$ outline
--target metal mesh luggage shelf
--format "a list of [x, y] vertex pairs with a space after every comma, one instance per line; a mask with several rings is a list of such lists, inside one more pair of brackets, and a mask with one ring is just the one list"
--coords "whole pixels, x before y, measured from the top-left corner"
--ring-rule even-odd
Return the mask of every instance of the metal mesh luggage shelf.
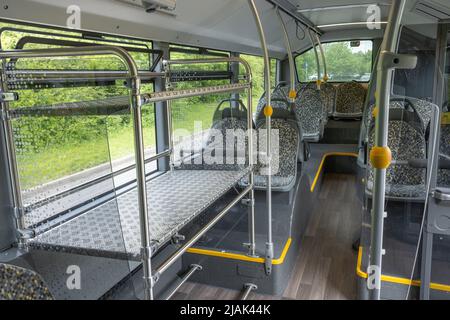
[[[140, 231], [137, 189], [133, 190], [122, 195], [80, 215], [75, 218], [37, 236], [28, 242], [31, 248], [55, 251], [61, 251], [87, 255], [121, 258], [140, 259]], [[147, 194], [149, 210], [151, 240], [159, 247], [172, 238], [175, 234], [227, 192], [242, 178], [249, 173], [249, 169], [235, 171], [203, 170], [177, 170], [163, 174], [147, 183]]]

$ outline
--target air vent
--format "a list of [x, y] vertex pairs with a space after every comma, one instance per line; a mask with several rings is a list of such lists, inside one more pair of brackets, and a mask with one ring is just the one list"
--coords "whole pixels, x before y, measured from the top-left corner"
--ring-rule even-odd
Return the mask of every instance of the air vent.
[[436, 0], [419, 0], [415, 6], [414, 11], [419, 14], [424, 15], [435, 20], [443, 20], [450, 19], [450, 8], [448, 4], [444, 4], [444, 2], [448, 3], [448, 0], [444, 0], [440, 1]]

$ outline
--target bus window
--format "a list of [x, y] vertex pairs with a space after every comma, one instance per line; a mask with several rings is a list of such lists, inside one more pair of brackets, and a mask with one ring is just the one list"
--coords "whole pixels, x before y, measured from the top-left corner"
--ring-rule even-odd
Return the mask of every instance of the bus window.
[[[324, 43], [323, 47], [325, 54], [327, 66], [327, 71], [330, 82], [348, 82], [352, 81], [365, 82], [369, 82], [372, 69], [372, 49], [373, 45], [372, 41], [343, 41], [339, 42]], [[298, 78], [300, 82], [308, 82], [317, 80], [318, 70], [314, 51], [311, 47], [311, 49], [301, 54], [296, 57], [296, 65]], [[320, 57], [321, 79], [323, 76], [324, 69]]]

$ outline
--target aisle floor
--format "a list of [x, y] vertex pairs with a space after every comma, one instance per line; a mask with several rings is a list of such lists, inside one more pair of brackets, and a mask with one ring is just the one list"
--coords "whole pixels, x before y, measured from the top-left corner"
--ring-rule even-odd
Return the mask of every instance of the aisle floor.
[[[341, 299], [357, 299], [357, 277], [355, 272], [357, 257], [357, 253], [352, 248], [352, 244], [359, 235], [361, 223], [361, 204], [356, 197], [356, 179], [355, 175], [330, 173], [325, 175], [320, 191], [319, 199], [302, 240], [293, 272], [287, 288], [281, 297], [251, 293], [249, 299], [299, 299], [303, 300], [326, 299], [334, 300]], [[174, 295], [173, 299], [205, 300], [209, 299], [220, 300], [226, 300], [239, 299], [241, 292], [232, 290], [188, 282]]]

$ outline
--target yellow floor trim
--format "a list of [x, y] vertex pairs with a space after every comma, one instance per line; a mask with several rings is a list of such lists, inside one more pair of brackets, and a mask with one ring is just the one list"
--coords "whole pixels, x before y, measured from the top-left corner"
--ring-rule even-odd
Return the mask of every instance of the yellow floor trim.
[[[412, 280], [405, 278], [395, 277], [393, 276], [381, 275], [381, 281], [387, 282], [406, 285], [410, 285], [418, 287], [422, 284], [420, 280]], [[358, 252], [357, 264], [356, 269], [356, 273], [359, 277], [367, 279], [368, 275], [367, 273], [361, 270], [362, 261], [363, 249], [360, 245]], [[450, 292], [450, 285], [447, 285], [435, 283], [430, 283], [430, 288], [434, 290]]]
[[[251, 257], [243, 254], [239, 254], [219, 251], [195, 248], [190, 248], [186, 251], [189, 253], [204, 255], [224, 258], [227, 259], [245, 261], [249, 262], [262, 263], [266, 262], [264, 258], [256, 257]], [[272, 265], [279, 265], [283, 264], [291, 244], [292, 240], [290, 237], [287, 241], [279, 258], [272, 260]]]
[[313, 183], [312, 183], [310, 191], [313, 193], [320, 177], [324, 165], [327, 158], [327, 157], [334, 156], [341, 156], [358, 157], [358, 155], [357, 153], [345, 152], [331, 152], [323, 155], [321, 162], [315, 176]]

